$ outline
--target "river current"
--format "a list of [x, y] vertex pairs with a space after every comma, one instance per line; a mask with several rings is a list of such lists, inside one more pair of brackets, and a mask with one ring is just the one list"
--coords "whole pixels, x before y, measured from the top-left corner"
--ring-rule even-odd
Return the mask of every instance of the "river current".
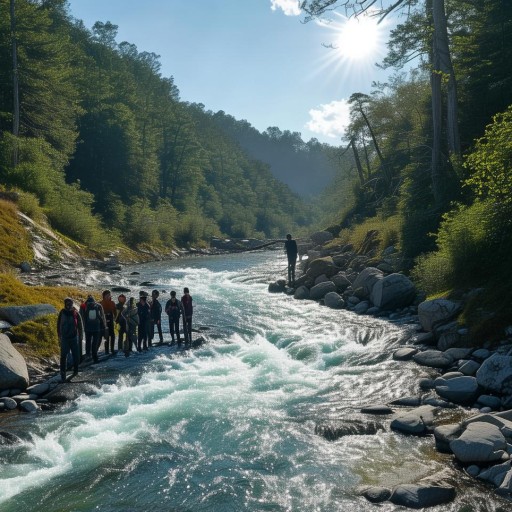
[[[280, 251], [157, 262], [124, 269], [121, 275], [91, 274], [87, 284], [96, 288], [126, 284], [137, 297], [141, 281], [151, 281], [160, 292], [163, 305], [174, 288], [180, 297], [184, 285], [189, 287], [194, 300], [194, 328], [204, 327], [205, 344], [193, 350], [177, 350], [164, 346], [141, 356], [114, 381], [104, 381], [93, 395], [83, 397], [53, 412], [13, 418], [7, 426], [12, 432], [27, 430], [22, 444], [2, 448], [0, 459], [0, 512], [118, 511], [122, 512], [169, 511], [177, 512], [224, 511], [361, 511], [377, 509], [358, 494], [359, 485], [392, 485], [413, 482], [451, 467], [451, 457], [436, 453], [431, 438], [412, 438], [391, 432], [383, 419], [384, 429], [373, 435], [350, 435], [331, 442], [315, 433], [315, 426], [345, 420], [379, 420], [359, 413], [361, 406], [418, 394], [417, 377], [423, 371], [412, 363], [394, 362], [391, 354], [411, 336], [410, 328], [378, 319], [328, 309], [316, 303], [267, 293], [268, 282], [285, 275], [286, 262]], [[470, 511], [507, 510], [506, 503], [457, 472], [460, 485], [455, 503], [431, 510]], [[382, 512], [401, 509], [387, 502], [378, 507]], [[170, 340], [166, 318], [163, 338]]]

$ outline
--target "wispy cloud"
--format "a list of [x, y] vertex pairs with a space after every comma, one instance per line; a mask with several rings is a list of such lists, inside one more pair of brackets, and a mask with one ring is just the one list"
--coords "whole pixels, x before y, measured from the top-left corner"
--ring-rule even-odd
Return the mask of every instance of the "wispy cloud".
[[327, 104], [322, 104], [317, 108], [309, 110], [310, 120], [306, 124], [306, 128], [314, 133], [323, 135], [332, 138], [338, 138], [343, 136], [344, 132], [350, 121], [348, 102], [344, 99], [339, 101], [333, 101]]
[[281, 9], [285, 15], [290, 16], [297, 16], [301, 14], [301, 11], [299, 5], [299, 0], [271, 0], [271, 9], [274, 10]]

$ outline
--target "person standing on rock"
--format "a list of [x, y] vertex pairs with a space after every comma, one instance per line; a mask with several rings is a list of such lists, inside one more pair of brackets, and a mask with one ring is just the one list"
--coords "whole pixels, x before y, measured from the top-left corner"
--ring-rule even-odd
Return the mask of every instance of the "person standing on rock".
[[180, 301], [176, 298], [176, 291], [170, 291], [171, 298], [167, 302], [165, 306], [165, 311], [168, 315], [170, 332], [172, 340], [171, 342], [171, 346], [175, 344], [177, 339], [178, 346], [181, 346], [181, 342], [179, 326], [179, 320], [182, 313], [182, 305]]
[[295, 282], [295, 270], [298, 252], [298, 249], [296, 241], [292, 239], [292, 234], [287, 234], [284, 248], [287, 256], [288, 264], [288, 285], [293, 286]]
[[126, 320], [122, 314], [126, 307], [126, 296], [123, 294], [119, 294], [116, 306], [117, 313], [115, 323], [117, 323], [119, 327], [118, 330], [118, 350], [124, 350], [125, 344], [124, 339], [127, 332]]
[[189, 290], [186, 286], [184, 289], [184, 294], [181, 299], [182, 308], [183, 314], [183, 329], [185, 341], [185, 344], [192, 344], [192, 324], [193, 306], [193, 302], [192, 297], [189, 292]]
[[105, 316], [101, 304], [97, 303], [91, 295], [89, 295], [86, 301], [85, 306], [82, 311], [83, 316], [82, 318], [84, 326], [86, 346], [86, 357], [92, 357], [94, 363], [98, 363], [98, 351], [101, 340], [102, 333], [104, 333], [106, 326]]
[[159, 290], [152, 290], [152, 300], [150, 306], [150, 321], [149, 342], [149, 346], [153, 346], [152, 341], [154, 337], [155, 325], [158, 331], [159, 337], [159, 345], [163, 345], [163, 336], [161, 322], [162, 310], [162, 306], [158, 299], [159, 295]]
[[67, 360], [68, 354], [71, 352], [73, 359], [73, 376], [78, 375], [79, 366], [81, 355], [81, 346], [83, 335], [83, 324], [79, 313], [73, 304], [73, 299], [67, 297], [64, 301], [64, 307], [59, 313], [57, 321], [57, 332], [60, 345], [60, 373], [62, 382], [66, 382]]
[[150, 307], [147, 300], [148, 293], [142, 290], [139, 295], [139, 302], [137, 303], [137, 307], [139, 319], [138, 334], [138, 338], [137, 351], [140, 352], [148, 350], [148, 344], [150, 325]]
[[106, 327], [104, 335], [105, 339], [105, 354], [113, 353], [113, 355], [118, 351], [115, 351], [115, 330], [114, 323], [117, 316], [117, 310], [116, 305], [112, 299], [110, 290], [104, 290], [102, 294], [102, 300], [100, 303], [103, 309], [105, 316], [106, 323]]
[[130, 297], [127, 307], [121, 313], [126, 323], [126, 330], [127, 334], [125, 343], [124, 348], [125, 357], [128, 357], [132, 351], [132, 347], [135, 346], [137, 349], [137, 328], [139, 324], [138, 308], [135, 303], [135, 297]]

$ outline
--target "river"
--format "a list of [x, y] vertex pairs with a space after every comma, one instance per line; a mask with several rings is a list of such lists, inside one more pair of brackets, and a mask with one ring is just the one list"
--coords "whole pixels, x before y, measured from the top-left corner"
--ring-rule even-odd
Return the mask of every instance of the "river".
[[[120, 276], [92, 273], [87, 284], [96, 286], [128, 285], [137, 296], [140, 282], [151, 281], [160, 291], [164, 305], [172, 288], [180, 295], [184, 286], [189, 286], [195, 304], [194, 327], [203, 326], [207, 342], [195, 350], [155, 349], [141, 357], [116, 382], [105, 381], [95, 394], [36, 417], [18, 416], [8, 425], [11, 431], [30, 429], [22, 444], [2, 448], [0, 460], [0, 512], [90, 511], [119, 512], [171, 511], [175, 512], [224, 511], [360, 511], [377, 509], [357, 494], [357, 486], [370, 484], [389, 486], [414, 481], [452, 466], [451, 457], [436, 453], [432, 438], [411, 438], [389, 431], [389, 420], [380, 420], [386, 428], [373, 435], [353, 435], [330, 441], [315, 433], [315, 425], [335, 421], [365, 418], [359, 411], [362, 405], [385, 402], [405, 396], [417, 395], [417, 377], [423, 371], [414, 364], [393, 361], [391, 353], [410, 337], [410, 328], [348, 312], [330, 310], [315, 303], [267, 293], [268, 283], [285, 274], [286, 261], [280, 252], [262, 252], [151, 263], [124, 269]], [[453, 504], [432, 510], [455, 511], [505, 511], [508, 506], [488, 490], [458, 472], [458, 497]], [[379, 505], [381, 511], [398, 510], [393, 504]], [[171, 339], [164, 321], [164, 341]], [[141, 275], [129, 275], [136, 269]]]

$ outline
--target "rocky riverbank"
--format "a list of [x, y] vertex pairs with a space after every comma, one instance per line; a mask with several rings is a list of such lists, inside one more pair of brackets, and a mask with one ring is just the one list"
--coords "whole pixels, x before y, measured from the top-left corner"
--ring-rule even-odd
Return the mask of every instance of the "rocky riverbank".
[[[366, 244], [356, 252], [352, 246], [326, 247], [333, 237], [328, 231], [312, 234], [311, 248], [306, 252], [307, 258], [301, 264], [302, 274], [291, 287], [283, 279], [269, 284], [269, 292], [289, 294], [298, 300], [315, 300], [330, 308], [351, 310], [356, 314], [381, 317], [397, 323], [407, 323], [415, 332], [404, 346], [392, 355], [396, 361], [412, 361], [426, 368], [417, 383], [417, 395], [403, 397], [388, 404], [361, 404], [361, 420], [318, 425], [315, 432], [330, 440], [353, 434], [374, 434], [380, 430], [393, 430], [404, 435], [433, 437], [438, 452], [452, 454], [456, 466], [472, 477], [495, 487], [497, 493], [512, 500], [512, 328], [507, 328], [499, 342], [472, 340], [467, 328], [458, 321], [465, 300], [476, 297], [479, 290], [471, 290], [457, 301], [444, 299], [428, 300], [400, 270], [402, 258], [393, 247], [386, 248], [379, 256], [372, 249], [372, 233], [368, 234]], [[371, 487], [362, 489], [362, 494], [372, 503], [390, 501], [397, 505], [420, 508], [448, 503], [456, 497], [454, 477], [448, 471], [411, 484], [396, 486], [392, 489]]]

